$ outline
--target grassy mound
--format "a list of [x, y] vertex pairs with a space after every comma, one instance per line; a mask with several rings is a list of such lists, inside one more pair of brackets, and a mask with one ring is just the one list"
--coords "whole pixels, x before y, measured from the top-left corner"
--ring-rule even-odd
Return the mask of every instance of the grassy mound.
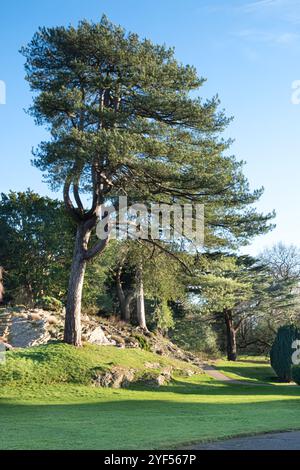
[[149, 370], [149, 365], [153, 364], [156, 371], [171, 366], [180, 376], [180, 371], [187, 369], [199, 372], [198, 368], [178, 360], [165, 357], [140, 349], [123, 349], [107, 346], [99, 346], [87, 344], [80, 349], [61, 343], [53, 343], [36, 347], [8, 352], [5, 365], [0, 367], [0, 386], [11, 385], [42, 384], [46, 385], [64, 383], [86, 385], [90, 384], [96, 372], [102, 371], [106, 372], [117, 366], [133, 369], [142, 374]]

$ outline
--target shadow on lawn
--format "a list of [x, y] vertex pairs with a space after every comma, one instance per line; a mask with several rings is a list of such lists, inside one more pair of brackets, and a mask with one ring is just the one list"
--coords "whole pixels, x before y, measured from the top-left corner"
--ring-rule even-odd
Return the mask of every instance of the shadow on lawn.
[[[126, 449], [152, 449], [165, 448], [169, 445], [177, 446], [208, 439], [214, 439], [231, 435], [243, 434], [300, 427], [300, 400], [277, 400], [268, 402], [248, 403], [213, 403], [158, 400], [154, 399], [143, 399], [121, 400], [80, 404], [20, 405], [2, 401], [0, 409], [1, 424], [5, 430], [0, 437], [0, 449], [7, 449]], [[287, 418], [283, 424], [282, 418], [284, 414]], [[179, 393], [180, 385], [177, 386], [177, 393]]]
[[240, 368], [238, 368], [235, 366], [228, 364], [229, 365], [224, 365], [217, 367], [217, 370], [224, 373], [226, 376], [226, 372], [234, 374], [238, 377], [245, 379], [251, 380], [255, 380], [259, 382], [261, 381], [269, 383], [274, 382], [279, 382], [278, 377], [274, 375], [274, 371], [272, 369], [270, 365], [267, 370], [263, 370], [259, 367], [252, 366], [248, 366]]
[[224, 373], [229, 372], [233, 374], [238, 375], [245, 378], [252, 379], [270, 381], [276, 379], [278, 378], [274, 375], [274, 372], [270, 365], [267, 369], [259, 367], [251, 366], [245, 366], [238, 368], [235, 366], [229, 364], [227, 365], [217, 366], [217, 370]]
[[39, 352], [38, 351], [34, 352], [32, 350], [27, 352], [25, 351], [14, 351], [14, 357], [16, 358], [25, 359], [29, 359], [32, 361], [42, 363], [48, 362], [50, 357], [51, 357], [51, 353]]
[[260, 360], [250, 359], [240, 359], [242, 360], [238, 360], [237, 362], [246, 363], [258, 364], [269, 365], [269, 363], [268, 359], [263, 359], [265, 360], [261, 359]]
[[262, 384], [258, 387], [255, 383], [247, 383], [237, 384], [230, 382], [220, 381], [214, 380], [210, 383], [206, 383], [205, 385], [178, 380], [173, 379], [171, 384], [158, 387], [145, 387], [141, 385], [135, 385], [133, 384], [129, 386], [129, 390], [136, 391], [166, 392], [168, 393], [190, 395], [211, 395], [218, 396], [225, 395], [238, 396], [243, 395], [247, 396], [251, 395], [258, 396], [281, 396], [283, 395], [300, 396], [300, 387], [283, 384], [280, 386], [269, 384]]

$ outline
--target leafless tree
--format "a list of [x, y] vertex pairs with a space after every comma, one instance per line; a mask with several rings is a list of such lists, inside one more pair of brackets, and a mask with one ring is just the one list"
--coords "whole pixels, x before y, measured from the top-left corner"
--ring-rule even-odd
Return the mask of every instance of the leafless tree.
[[300, 249], [293, 245], [286, 245], [281, 242], [268, 249], [264, 250], [261, 256], [262, 261], [270, 268], [275, 278], [278, 280], [288, 281], [299, 280], [300, 282]]

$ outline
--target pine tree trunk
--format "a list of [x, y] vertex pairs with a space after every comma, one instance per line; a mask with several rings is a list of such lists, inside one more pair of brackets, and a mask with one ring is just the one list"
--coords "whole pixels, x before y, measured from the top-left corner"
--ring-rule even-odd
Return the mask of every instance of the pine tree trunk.
[[130, 323], [131, 318], [131, 314], [130, 305], [134, 296], [133, 295], [132, 293], [126, 296], [123, 291], [122, 293], [118, 291], [118, 297], [120, 308], [121, 316], [121, 320], [127, 323]]
[[86, 261], [83, 257], [83, 248], [88, 242], [90, 232], [84, 229], [84, 225], [79, 225], [78, 227], [70, 275], [67, 300], [65, 321], [64, 342], [78, 347], [82, 347], [81, 332], [81, 308], [83, 284], [86, 266]]
[[0, 303], [2, 302], [3, 298], [4, 291], [3, 282], [3, 269], [0, 265]]
[[143, 280], [143, 274], [142, 265], [139, 265], [136, 272], [136, 288], [137, 310], [137, 318], [139, 326], [144, 329], [147, 330], [146, 320], [145, 313], [144, 289]]
[[128, 294], [125, 300], [124, 313], [124, 321], [127, 321], [125, 322], [130, 323], [131, 319], [131, 303], [134, 297], [134, 292], [133, 294], [132, 292]]
[[117, 275], [117, 294], [120, 308], [121, 318], [124, 322], [129, 323], [130, 323], [131, 319], [131, 303], [134, 297], [134, 295], [131, 291], [129, 294], [125, 295], [120, 279]]
[[131, 322], [131, 303], [135, 295], [134, 291], [127, 288], [129, 287], [127, 284], [125, 291], [123, 287], [122, 278], [123, 269], [126, 258], [127, 253], [123, 253], [123, 257], [119, 263], [117, 268], [116, 275], [116, 288], [120, 311], [122, 321], [129, 323]]
[[232, 314], [232, 312], [228, 310], [225, 310], [224, 315], [226, 327], [227, 352], [227, 359], [230, 361], [236, 361], [237, 357], [236, 333], [233, 323]]
[[116, 277], [116, 283], [117, 295], [120, 308], [121, 318], [123, 321], [127, 321], [126, 310], [126, 299], [123, 288], [121, 280], [121, 271], [119, 270]]

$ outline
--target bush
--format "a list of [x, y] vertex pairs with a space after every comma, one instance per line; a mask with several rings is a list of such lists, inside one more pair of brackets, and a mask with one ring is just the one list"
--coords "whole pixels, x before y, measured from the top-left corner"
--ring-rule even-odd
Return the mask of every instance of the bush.
[[62, 310], [63, 308], [63, 303], [59, 300], [53, 297], [49, 296], [44, 296], [37, 301], [37, 307], [47, 311], [54, 311], [58, 312]]
[[203, 322], [200, 317], [196, 318], [188, 318], [176, 321], [174, 329], [171, 336], [172, 341], [185, 350], [203, 354], [208, 356], [219, 357], [220, 353], [218, 346], [217, 336], [211, 327]]
[[300, 365], [293, 365], [292, 368], [292, 377], [293, 381], [299, 385], [300, 385]]
[[163, 301], [157, 305], [154, 312], [154, 320], [156, 324], [157, 329], [163, 333], [164, 334], [170, 329], [174, 327], [174, 323], [172, 310], [169, 307], [167, 301]]
[[271, 349], [270, 353], [271, 365], [277, 375], [282, 382], [290, 382], [292, 378], [292, 352], [293, 354], [292, 344], [294, 340], [300, 338], [300, 333], [298, 329], [293, 325], [287, 325], [279, 328], [274, 342]]
[[132, 336], [138, 341], [139, 345], [140, 348], [146, 351], [150, 352], [151, 350], [150, 346], [147, 340], [143, 335], [135, 334]]

